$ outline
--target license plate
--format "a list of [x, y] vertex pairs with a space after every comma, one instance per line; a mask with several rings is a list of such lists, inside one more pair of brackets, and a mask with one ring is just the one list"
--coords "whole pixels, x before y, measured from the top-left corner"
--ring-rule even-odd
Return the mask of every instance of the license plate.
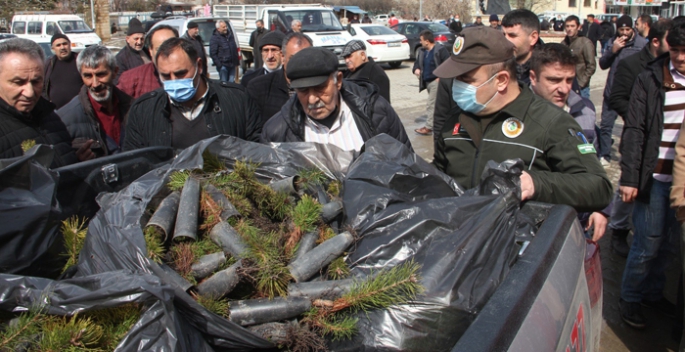
[[390, 42], [392, 43], [388, 43], [388, 47], [398, 47], [402, 44], [399, 42]]

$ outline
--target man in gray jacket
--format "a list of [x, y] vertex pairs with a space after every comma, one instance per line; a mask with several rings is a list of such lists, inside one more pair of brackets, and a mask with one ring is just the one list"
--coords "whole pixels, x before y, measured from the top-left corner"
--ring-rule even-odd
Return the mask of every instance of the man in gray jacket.
[[133, 99], [115, 87], [114, 82], [118, 69], [115, 55], [106, 46], [96, 45], [87, 48], [81, 52], [77, 59], [77, 66], [84, 84], [78, 95], [63, 107], [57, 111], [73, 140], [73, 147], [78, 147], [90, 144], [90, 149], [96, 157], [114, 154], [120, 151], [123, 138], [124, 123]]

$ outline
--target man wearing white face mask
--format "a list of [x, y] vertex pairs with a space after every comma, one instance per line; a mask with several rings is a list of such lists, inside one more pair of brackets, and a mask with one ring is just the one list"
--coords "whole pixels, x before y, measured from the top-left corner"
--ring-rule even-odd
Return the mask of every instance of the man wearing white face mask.
[[597, 158], [595, 148], [588, 143], [578, 123], [567, 113], [548, 102], [517, 82], [514, 46], [499, 31], [484, 27], [472, 27], [463, 30], [453, 45], [450, 59], [441, 64], [433, 73], [440, 78], [454, 78], [452, 92], [456, 107], [444, 124], [437, 141], [433, 163], [467, 189], [477, 185], [487, 162], [492, 160], [498, 163], [508, 159], [522, 159], [525, 167], [520, 179], [522, 200], [532, 200], [572, 206], [579, 211], [597, 211], [603, 209], [611, 200], [612, 186]]
[[176, 149], [185, 149], [201, 140], [222, 134], [231, 135], [245, 140], [258, 141], [261, 130], [259, 114], [256, 105], [248, 96], [244, 87], [234, 83], [214, 81], [206, 78], [202, 71], [201, 59], [192, 43], [182, 38], [171, 38], [164, 42], [156, 52], [157, 68], [163, 87], [141, 96], [131, 107], [125, 132], [124, 151], [150, 146], [170, 146]]

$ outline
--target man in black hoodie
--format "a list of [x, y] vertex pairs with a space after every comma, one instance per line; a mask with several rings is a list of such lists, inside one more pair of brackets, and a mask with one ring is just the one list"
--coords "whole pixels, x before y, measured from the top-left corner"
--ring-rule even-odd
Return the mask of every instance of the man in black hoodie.
[[390, 103], [390, 84], [388, 76], [380, 66], [372, 58], [367, 56], [365, 44], [360, 40], [352, 40], [344, 46], [341, 57], [344, 57], [348, 70], [343, 75], [344, 79], [357, 80], [363, 80], [375, 83], [378, 86], [380, 95]]
[[411, 144], [397, 114], [385, 99], [380, 98], [376, 86], [371, 83], [342, 81], [342, 73], [338, 71], [338, 59], [330, 50], [319, 47], [311, 47], [302, 50], [291, 58], [286, 69], [291, 88], [295, 89], [296, 95], [290, 98], [283, 108], [264, 125], [261, 136], [261, 142], [299, 142], [303, 141], [334, 145], [346, 151], [359, 151], [367, 140], [384, 132], [411, 148]]

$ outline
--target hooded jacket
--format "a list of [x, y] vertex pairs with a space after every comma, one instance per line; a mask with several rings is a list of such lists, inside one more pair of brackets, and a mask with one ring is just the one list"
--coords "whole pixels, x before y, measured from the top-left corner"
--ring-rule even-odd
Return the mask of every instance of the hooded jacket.
[[50, 168], [56, 168], [78, 162], [71, 145], [72, 140], [63, 122], [54, 111], [55, 105], [41, 97], [32, 111], [27, 115], [20, 112], [0, 98], [0, 159], [22, 156], [24, 153], [21, 147], [21, 143], [27, 140], [34, 140], [37, 144], [50, 145], [56, 152]]
[[[397, 114], [387, 101], [379, 95], [377, 86], [371, 83], [362, 81], [354, 82], [343, 80], [340, 95], [352, 112], [353, 118], [362, 138], [365, 142], [374, 136], [385, 133], [404, 144], [411, 149], [411, 144], [403, 126]], [[262, 130], [261, 139], [262, 143], [277, 142], [305, 142], [305, 124], [303, 120], [307, 118], [297, 96], [292, 96], [283, 107], [280, 112], [267, 121]]]
[[612, 51], [613, 44], [617, 37], [612, 38], [607, 44], [599, 61], [600, 68], [604, 70], [610, 67], [603, 95], [604, 99], [609, 100], [611, 95], [612, 88], [617, 66], [623, 59], [639, 52], [647, 45], [647, 40], [636, 34], [635, 34], [618, 53], [614, 54]]
[[[261, 130], [259, 122], [259, 115], [256, 105], [248, 96], [244, 88], [237, 84], [207, 79], [208, 90], [204, 107], [197, 119], [203, 119], [211, 136], [223, 134], [229, 135], [249, 141], [258, 141]], [[172, 128], [170, 100], [167, 94], [161, 88], [144, 95], [135, 101], [129, 111], [129, 116], [125, 127], [124, 150], [131, 150], [151, 146], [172, 146], [173, 133]]]
[[58, 114], [66, 126], [72, 139], [81, 138], [92, 139], [99, 142], [102, 148], [94, 151], [98, 157], [118, 153], [121, 149], [120, 145], [124, 138], [124, 129], [126, 118], [132, 102], [132, 98], [114, 86], [112, 93], [117, 98], [119, 115], [121, 122], [122, 129], [119, 144], [113, 139], [107, 136], [93, 108], [88, 95], [88, 88], [83, 86], [79, 94], [63, 107], [56, 112]]

